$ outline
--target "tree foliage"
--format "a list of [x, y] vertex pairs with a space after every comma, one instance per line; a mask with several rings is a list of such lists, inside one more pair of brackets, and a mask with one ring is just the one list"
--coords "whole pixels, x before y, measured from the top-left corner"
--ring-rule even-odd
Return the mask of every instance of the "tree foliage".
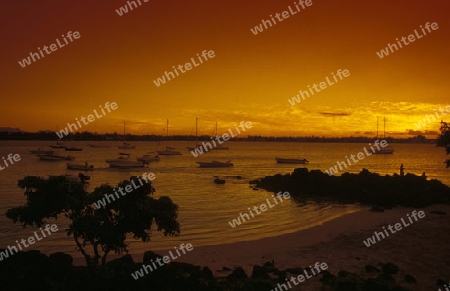
[[157, 231], [162, 231], [165, 236], [174, 236], [179, 235], [180, 231], [178, 220], [178, 207], [167, 195], [156, 199], [151, 196], [155, 191], [150, 181], [142, 180], [136, 177], [131, 177], [129, 181], [123, 181], [117, 186], [124, 188], [128, 185], [141, 185], [139, 181], [144, 184], [139, 187], [133, 187], [133, 191], [117, 199], [103, 207], [97, 209], [92, 203], [104, 198], [104, 194], [113, 194], [115, 189], [106, 183], [94, 189], [93, 193], [88, 193], [82, 184], [69, 181], [63, 176], [46, 179], [39, 177], [28, 176], [19, 181], [19, 187], [25, 189], [26, 203], [22, 206], [10, 208], [5, 215], [15, 223], [19, 222], [25, 226], [35, 226], [39, 227], [46, 223], [46, 219], [57, 219], [59, 215], [66, 217], [70, 222], [69, 227], [66, 231], [67, 235], [73, 237], [78, 249], [84, 257], [88, 265], [98, 265], [100, 261], [105, 265], [107, 255], [112, 251], [119, 254], [127, 251], [126, 237], [129, 235], [143, 242], [150, 242], [152, 227], [155, 223]]
[[[445, 147], [446, 153], [447, 155], [450, 154], [450, 126], [446, 123], [447, 122], [441, 121], [441, 127], [440, 129], [441, 133], [438, 137], [437, 142], [437, 146], [441, 146]], [[447, 168], [449, 168], [450, 166], [450, 159], [447, 159], [445, 162]]]

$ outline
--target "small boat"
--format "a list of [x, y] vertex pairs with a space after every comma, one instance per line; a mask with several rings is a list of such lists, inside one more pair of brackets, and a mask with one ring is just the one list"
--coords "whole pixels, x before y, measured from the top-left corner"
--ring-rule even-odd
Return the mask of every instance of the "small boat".
[[54, 145], [49, 145], [49, 147], [57, 149], [61, 149], [66, 148], [66, 145], [63, 143], [58, 142]]
[[229, 167], [233, 167], [233, 163], [231, 163], [231, 161], [222, 162], [218, 161], [213, 161], [211, 162], [197, 162], [201, 168], [216, 168]]
[[92, 165], [90, 165], [86, 162], [85, 164], [67, 163], [66, 164], [67, 169], [76, 170], [82, 170], [87, 171], [94, 170], [94, 166]]
[[[373, 154], [392, 154], [394, 153], [394, 149], [390, 146], [386, 146], [388, 147], [381, 147], [380, 149], [376, 148], [373, 150], [372, 151]], [[385, 141], [385, 132], [386, 118], [384, 118], [384, 131], [383, 138]], [[378, 116], [377, 118], [377, 140], [378, 138]]]
[[166, 145], [165, 150], [161, 150], [156, 152], [160, 155], [165, 155], [169, 156], [174, 155], [182, 155], [180, 151], [178, 151], [174, 148], [167, 145], [168, 133], [169, 133], [168, 129], [169, 125], [169, 120], [167, 120], [166, 131], [167, 129], [166, 136]]
[[229, 147], [227, 146], [217, 145], [217, 146], [212, 149], [214, 150], [229, 150]]
[[187, 147], [187, 150], [190, 151], [195, 151], [198, 146], [198, 118], [196, 118], [196, 134], [195, 143], [195, 147]]
[[67, 146], [66, 148], [65, 146], [65, 151], [82, 151], [82, 148], [73, 146]]
[[219, 184], [225, 184], [225, 180], [223, 179], [215, 178], [214, 181], [214, 183]]
[[137, 147], [135, 146], [134, 146], [128, 143], [124, 142], [123, 145], [119, 146], [118, 145], [118, 149], [134, 149]]
[[92, 148], [108, 148], [112, 147], [110, 145], [96, 144], [90, 144], [88, 145]]
[[178, 151], [174, 148], [170, 147], [167, 146], [165, 150], [161, 150], [156, 152], [160, 155], [182, 155], [180, 151]]
[[59, 175], [49, 175], [49, 178], [65, 177], [68, 180], [72, 182], [76, 182], [86, 184], [84, 183], [89, 183], [86, 181], [90, 180], [90, 176], [84, 175], [83, 173], [79, 173], [78, 176], [70, 175], [71, 174]]
[[277, 157], [275, 158], [277, 163], [292, 164], [306, 164], [310, 162], [305, 158], [303, 159], [282, 158], [279, 158]]
[[151, 162], [160, 161], [160, 157], [157, 154], [153, 153], [149, 153], [151, 154], [146, 154], [141, 157], [139, 157], [138, 156], [137, 161], [147, 163], [147, 164]]
[[[213, 150], [229, 150], [229, 147], [228, 146], [218, 145], [220, 144], [216, 145], [217, 146], [213, 147]], [[218, 134], [217, 121], [216, 124], [215, 133], [216, 137], [220, 137], [216, 134]]]
[[392, 147], [388, 146], [387, 147], [373, 150], [372, 153], [375, 154], [392, 154], [394, 153], [394, 149]]
[[148, 163], [146, 163], [142, 161], [136, 161], [130, 160], [130, 154], [124, 153], [119, 153], [119, 157], [116, 159], [110, 159], [106, 160], [106, 164], [107, 162], [111, 168], [130, 168], [143, 167]]
[[68, 155], [69, 156], [65, 156], [54, 154], [38, 154], [37, 156], [40, 160], [51, 161], [60, 161], [69, 160], [73, 160], [76, 159], [72, 156]]
[[137, 147], [135, 146], [134, 146], [126, 142], [125, 141], [125, 122], [124, 122], [123, 139], [123, 145], [119, 146], [118, 145], [118, 149], [134, 149]]
[[36, 149], [38, 150], [34, 150], [28, 151], [32, 154], [38, 155], [41, 154], [50, 154], [50, 155], [54, 153], [54, 151], [50, 150], [43, 150], [40, 148]]

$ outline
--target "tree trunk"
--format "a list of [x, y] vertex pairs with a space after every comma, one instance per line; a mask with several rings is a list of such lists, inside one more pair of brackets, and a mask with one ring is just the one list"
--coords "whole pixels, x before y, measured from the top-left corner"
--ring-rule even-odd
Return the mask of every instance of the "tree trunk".
[[74, 233], [73, 237], [78, 247], [78, 249], [82, 254], [84, 257], [86, 261], [86, 265], [89, 266], [91, 265], [91, 259], [90, 255], [87, 254], [84, 249], [80, 242], [78, 240], [78, 236]]

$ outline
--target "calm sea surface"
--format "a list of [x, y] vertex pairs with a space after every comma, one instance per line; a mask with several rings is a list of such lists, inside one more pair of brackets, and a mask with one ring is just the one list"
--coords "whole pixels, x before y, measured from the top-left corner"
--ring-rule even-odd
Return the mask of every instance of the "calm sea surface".
[[[170, 145], [182, 150], [183, 156], [162, 156], [161, 161], [153, 163], [147, 168], [121, 170], [108, 168], [105, 159], [115, 158], [120, 150], [116, 148], [91, 148], [87, 145], [93, 142], [74, 142], [74, 145], [83, 147], [83, 152], [67, 152], [57, 149], [62, 155], [70, 154], [76, 156], [75, 162], [83, 163], [87, 161], [95, 165], [95, 171], [89, 172], [91, 179], [88, 191], [105, 182], [115, 186], [119, 181], [127, 179], [132, 175], [140, 175], [144, 172], [153, 172], [157, 178], [153, 181], [156, 190], [155, 197], [170, 196], [175, 203], [179, 205], [179, 221], [181, 225], [181, 235], [173, 238], [163, 236], [154, 230], [151, 244], [145, 244], [131, 240], [130, 254], [141, 254], [147, 250], [170, 249], [182, 243], [191, 243], [195, 246], [210, 245], [258, 239], [293, 232], [315, 226], [345, 214], [360, 210], [361, 206], [353, 205], [319, 204], [311, 202], [300, 205], [289, 199], [235, 228], [231, 228], [228, 222], [249, 208], [262, 203], [273, 194], [261, 190], [255, 191], [249, 188], [248, 181], [253, 179], [275, 174], [292, 172], [295, 166], [275, 164], [275, 157], [306, 157], [311, 161], [307, 168], [324, 170], [335, 165], [337, 161], [344, 161], [346, 156], [355, 155], [365, 147], [369, 148], [367, 144], [240, 142], [230, 142], [226, 144], [231, 149], [227, 151], [217, 151], [205, 154], [195, 158], [186, 150], [186, 146], [193, 146], [193, 142], [172, 142]], [[28, 238], [37, 229], [28, 227], [24, 229], [6, 218], [4, 214], [9, 208], [21, 205], [25, 202], [23, 192], [17, 185], [18, 180], [28, 175], [45, 176], [49, 175], [72, 174], [77, 175], [78, 171], [65, 170], [65, 162], [52, 162], [40, 161], [28, 151], [47, 146], [50, 142], [32, 141], [6, 141], [0, 143], [0, 160], [10, 154], [20, 154], [22, 160], [0, 172], [0, 248], [15, 245], [15, 241]], [[348, 168], [348, 172], [358, 172], [363, 168], [383, 174], [399, 173], [400, 164], [404, 163], [405, 171], [421, 175], [424, 171], [429, 178], [438, 179], [450, 186], [450, 169], [445, 168], [443, 162], [446, 157], [443, 148], [437, 148], [433, 145], [403, 144], [392, 144], [396, 152], [392, 155], [372, 155]], [[61, 220], [48, 222], [58, 224], [60, 231], [34, 244], [29, 249], [38, 249], [46, 253], [61, 251], [80, 257], [76, 250], [72, 238], [65, 235], [62, 230], [67, 226], [67, 221]], [[235, 167], [223, 169], [210, 169], [198, 168], [196, 161], [210, 161], [212, 160], [232, 160]], [[155, 142], [135, 142], [136, 150], [126, 150], [132, 154], [133, 159], [147, 152], [155, 150]], [[212, 180], [217, 175], [226, 179], [226, 185], [215, 185]], [[231, 177], [238, 175], [244, 179], [235, 179]]]

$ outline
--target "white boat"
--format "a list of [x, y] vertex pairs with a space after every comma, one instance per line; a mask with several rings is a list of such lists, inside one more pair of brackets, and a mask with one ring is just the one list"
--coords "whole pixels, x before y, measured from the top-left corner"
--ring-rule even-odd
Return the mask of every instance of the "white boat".
[[277, 163], [294, 164], [306, 164], [310, 162], [305, 158], [303, 159], [282, 158], [279, 158], [277, 157], [275, 158]]
[[216, 168], [229, 167], [233, 167], [233, 162], [232, 164], [230, 160], [229, 161], [223, 162], [218, 161], [206, 162], [197, 162], [201, 168]]
[[54, 154], [38, 154], [37, 156], [40, 160], [51, 161], [60, 161], [69, 160], [73, 160], [76, 159], [72, 156], [68, 155], [69, 156], [65, 156]]
[[137, 161], [147, 163], [147, 164], [151, 162], [160, 161], [160, 157], [157, 154], [153, 153], [149, 153], [151, 154], [146, 154], [141, 157], [139, 157], [138, 156]]
[[94, 170], [94, 166], [92, 165], [90, 165], [86, 162], [85, 164], [67, 163], [66, 164], [67, 169], [75, 170], [79, 170], [88, 171]]
[[119, 157], [116, 159], [110, 159], [106, 160], [106, 164], [107, 162], [111, 168], [127, 168], [144, 167], [146, 163], [141, 161], [138, 161], [130, 160], [130, 154], [123, 153], [119, 153]]
[[34, 150], [28, 151], [32, 154], [38, 155], [41, 154], [52, 154], [56, 151], [48, 150], [43, 150], [40, 148], [36, 149], [38, 150]]
[[[389, 145], [385, 147], [384, 148], [380, 146], [380, 149], [379, 149], [375, 147], [374, 148], [372, 151], [373, 154], [392, 154], [394, 153], [394, 149], [390, 146]], [[386, 120], [384, 117], [384, 130], [383, 139], [385, 139], [385, 128]], [[378, 138], [378, 116], [377, 118], [377, 140]]]
[[119, 146], [118, 145], [118, 149], [134, 149], [137, 147], [135, 146], [134, 146], [126, 142], [125, 141], [125, 123], [124, 121], [123, 137], [123, 145]]
[[182, 155], [180, 151], [178, 151], [174, 148], [173, 147], [169, 147], [167, 144], [168, 135], [169, 131], [168, 130], [169, 122], [167, 119], [166, 131], [167, 129], [166, 136], [166, 146], [164, 150], [157, 151], [158, 154], [161, 155], [165, 155], [169, 156], [174, 155]]

